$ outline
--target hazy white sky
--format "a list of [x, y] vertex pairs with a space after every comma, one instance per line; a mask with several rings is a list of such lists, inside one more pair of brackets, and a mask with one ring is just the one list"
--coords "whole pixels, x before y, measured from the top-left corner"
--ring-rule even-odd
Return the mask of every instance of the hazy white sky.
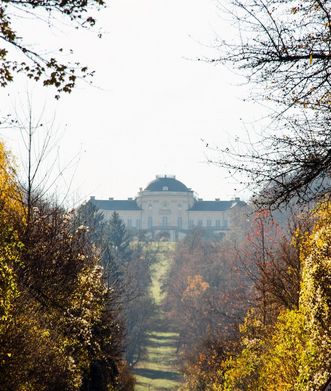
[[[245, 129], [243, 122], [249, 122], [261, 116], [259, 109], [241, 99], [248, 97], [248, 87], [239, 85], [242, 80], [226, 68], [199, 61], [195, 58], [206, 56], [215, 57], [218, 52], [212, 47], [216, 38], [225, 38], [231, 35], [230, 24], [218, 14], [216, 2], [211, 0], [112, 0], [108, 8], [98, 15], [98, 26], [104, 30], [103, 39], [98, 39], [95, 34], [87, 32], [68, 32], [66, 26], [50, 33], [46, 27], [36, 25], [33, 31], [27, 20], [25, 28], [32, 44], [49, 47], [59, 47], [64, 44], [74, 48], [77, 59], [95, 69], [94, 88], [82, 82], [70, 96], [63, 96], [58, 103], [52, 97], [55, 93], [19, 80], [9, 88], [0, 92], [2, 114], [10, 107], [15, 107], [18, 113], [25, 109], [27, 89], [33, 102], [32, 107], [37, 117], [46, 106], [44, 117], [47, 122], [55, 112], [57, 127], [62, 135], [58, 143], [57, 153], [60, 158], [58, 166], [64, 166], [75, 156], [79, 156], [64, 174], [61, 190], [72, 181], [70, 192], [74, 200], [85, 199], [94, 194], [98, 198], [123, 198], [135, 196], [140, 187], [144, 187], [158, 174], [173, 174], [205, 199], [221, 198], [227, 199], [235, 195], [247, 199], [248, 191], [239, 191], [238, 185], [219, 168], [206, 163], [209, 153], [200, 139], [206, 139], [210, 144], [223, 145], [236, 136], [243, 137]], [[22, 153], [17, 130], [2, 130], [1, 134], [18, 156]]]

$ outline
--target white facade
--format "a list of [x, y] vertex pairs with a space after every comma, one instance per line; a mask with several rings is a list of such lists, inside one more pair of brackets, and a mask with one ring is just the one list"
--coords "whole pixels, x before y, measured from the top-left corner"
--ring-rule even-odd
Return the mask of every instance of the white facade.
[[221, 238], [233, 229], [232, 221], [232, 217], [235, 211], [239, 208], [241, 209], [246, 204], [238, 199], [227, 201], [222, 201], [218, 199], [211, 201], [206, 201], [196, 198], [192, 190], [188, 188], [181, 182], [172, 176], [158, 176], [143, 190], [141, 189], [135, 199], [130, 198], [126, 200], [97, 200], [91, 196], [91, 200], [104, 215], [108, 219], [114, 211], [118, 212], [128, 229], [134, 231], [144, 231], [154, 238], [162, 235], [172, 241], [175, 241], [182, 238], [191, 230], [195, 227], [199, 226], [212, 236]]

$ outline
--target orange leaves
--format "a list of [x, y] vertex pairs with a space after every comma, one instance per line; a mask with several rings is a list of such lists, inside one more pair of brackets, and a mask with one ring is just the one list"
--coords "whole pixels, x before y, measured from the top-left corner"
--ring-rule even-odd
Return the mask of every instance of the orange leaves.
[[209, 288], [209, 284], [203, 278], [200, 274], [196, 275], [192, 277], [190, 275], [187, 279], [187, 286], [183, 294], [183, 298], [188, 297], [195, 298], [199, 296], [203, 293]]

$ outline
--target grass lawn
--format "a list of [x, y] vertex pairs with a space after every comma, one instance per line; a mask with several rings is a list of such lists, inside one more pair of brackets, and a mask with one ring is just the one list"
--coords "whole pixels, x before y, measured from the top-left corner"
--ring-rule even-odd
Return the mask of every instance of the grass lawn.
[[[180, 384], [181, 379], [181, 375], [176, 369], [177, 354], [176, 353], [176, 343], [179, 335], [174, 331], [169, 323], [164, 317], [160, 309], [154, 322], [154, 329], [149, 331], [148, 336], [149, 336], [146, 348], [147, 352], [146, 357], [135, 366], [134, 372], [137, 382], [135, 390], [139, 391], [146, 390], [154, 390], [158, 391], [167, 390], [177, 390]], [[170, 254], [174, 247], [172, 243], [162, 243], [160, 247], [159, 261], [152, 266], [152, 277], [151, 294], [154, 299], [156, 304], [160, 305], [164, 296], [161, 288], [163, 280], [169, 269], [171, 259]]]
[[147, 358], [143, 361], [139, 362], [134, 371], [137, 381], [135, 390], [177, 390], [181, 379], [180, 373], [176, 371], [175, 367], [176, 363], [176, 340], [178, 336], [176, 333], [170, 332], [153, 331], [149, 333], [150, 336], [147, 347]]

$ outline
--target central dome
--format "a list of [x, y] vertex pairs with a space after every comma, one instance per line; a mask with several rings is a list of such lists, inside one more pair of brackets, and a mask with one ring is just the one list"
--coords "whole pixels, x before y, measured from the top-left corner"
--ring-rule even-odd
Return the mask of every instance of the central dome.
[[162, 191], [183, 192], [190, 192], [191, 190], [186, 187], [183, 183], [179, 181], [173, 176], [169, 176], [165, 175], [166, 176], [157, 176], [156, 179], [149, 183], [145, 190], [148, 191], [153, 191], [157, 192]]

